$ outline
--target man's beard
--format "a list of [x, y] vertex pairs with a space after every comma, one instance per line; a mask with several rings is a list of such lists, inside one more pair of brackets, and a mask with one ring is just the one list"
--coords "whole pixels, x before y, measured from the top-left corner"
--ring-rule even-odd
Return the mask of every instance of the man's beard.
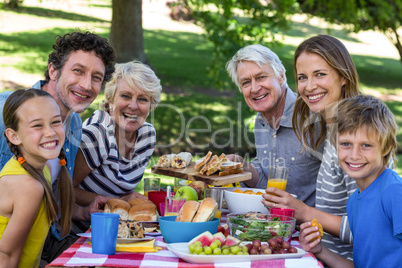
[[59, 84], [57, 81], [55, 88], [55, 93], [58, 99], [58, 103], [62, 105], [64, 107], [59, 107], [68, 112], [65, 114], [70, 114], [73, 112], [80, 113], [84, 112], [89, 105], [90, 103], [83, 104], [79, 104], [74, 106], [73, 105], [69, 100], [68, 91], [70, 90], [63, 91], [63, 90], [59, 88]]

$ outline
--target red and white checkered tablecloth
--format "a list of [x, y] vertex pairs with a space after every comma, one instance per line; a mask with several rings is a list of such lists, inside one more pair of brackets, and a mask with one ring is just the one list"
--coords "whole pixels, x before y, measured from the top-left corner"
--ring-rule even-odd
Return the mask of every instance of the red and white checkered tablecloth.
[[[83, 237], [79, 238], [74, 244], [50, 264], [46, 267], [89, 267], [93, 266], [98, 267], [178, 267], [182, 268], [189, 267], [208, 267], [212, 268], [217, 267], [243, 267], [255, 268], [260, 267], [295, 267], [299, 268], [306, 267], [311, 268], [324, 266], [310, 253], [306, 253], [302, 258], [297, 258], [270, 260], [226, 263], [196, 264], [189, 263], [177, 257], [167, 249], [167, 245], [161, 236], [155, 238], [155, 245], [162, 248], [156, 253], [132, 253], [118, 252], [114, 255], [109, 255], [93, 254], [91, 246], [87, 242], [87, 238]], [[292, 245], [299, 246], [298, 241], [292, 241]]]

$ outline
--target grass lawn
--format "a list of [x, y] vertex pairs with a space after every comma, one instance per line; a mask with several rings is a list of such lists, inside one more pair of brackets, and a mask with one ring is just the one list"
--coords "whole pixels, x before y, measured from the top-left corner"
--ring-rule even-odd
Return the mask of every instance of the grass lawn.
[[[255, 151], [253, 144], [253, 133], [248, 130], [249, 119], [255, 114], [246, 105], [238, 90], [229, 80], [228, 76], [221, 77], [226, 89], [215, 89], [206, 71], [212, 59], [212, 46], [201, 33], [144, 28], [144, 33], [146, 53], [161, 80], [164, 91], [161, 102], [157, 109], [149, 115], [148, 121], [155, 126], [157, 133], [157, 147], [151, 165], [155, 163], [155, 159], [161, 154], [171, 152], [189, 151], [196, 155], [201, 155], [210, 150], [216, 153], [224, 152], [229, 153], [235, 152], [251, 159]], [[47, 56], [51, 50], [55, 35], [62, 35], [67, 32], [74, 31], [78, 27], [82, 29], [91, 29], [108, 39], [110, 23], [104, 14], [110, 14], [110, 1], [80, 1], [83, 11], [53, 10], [38, 6], [28, 6], [16, 11], [0, 9], [0, 14], [12, 24], [29, 22], [36, 27], [27, 30], [16, 26], [16, 30], [0, 31], [0, 65], [2, 69], [12, 68], [27, 76], [42, 77], [47, 64]], [[358, 71], [363, 92], [383, 94], [397, 94], [401, 89], [401, 80], [402, 68], [397, 53], [393, 56], [379, 54], [380, 49], [373, 53], [360, 53], [367, 45], [360, 35], [350, 34], [334, 26], [330, 26], [332, 35], [341, 39], [350, 50]], [[284, 36], [282, 47], [272, 47], [282, 60], [286, 68], [289, 87], [295, 88], [292, 59], [294, 50], [303, 39], [319, 33], [326, 34], [327, 29], [318, 24], [295, 20], [293, 29]], [[385, 101], [396, 117], [398, 125], [402, 126], [402, 107], [398, 101]], [[82, 116], [85, 120], [98, 106], [104, 94], [100, 94], [98, 98]], [[160, 176], [164, 185], [170, 183], [170, 178]], [[397, 135], [402, 149], [402, 127]], [[83, 12], [89, 7], [97, 11], [90, 14]], [[399, 174], [402, 174], [402, 163], [398, 162]], [[147, 170], [145, 176], [156, 176]], [[373, 33], [373, 38], [377, 38], [378, 33]], [[36, 80], [24, 84], [33, 84]], [[7, 80], [6, 76], [1, 79]]]

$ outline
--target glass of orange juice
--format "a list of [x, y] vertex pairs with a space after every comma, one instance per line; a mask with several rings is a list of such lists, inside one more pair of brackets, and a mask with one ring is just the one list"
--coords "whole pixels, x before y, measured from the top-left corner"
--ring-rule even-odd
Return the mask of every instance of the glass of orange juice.
[[289, 173], [289, 169], [284, 167], [281, 167], [271, 166], [269, 170], [269, 173], [267, 187], [272, 187], [277, 188], [284, 191], [286, 190], [286, 187]]
[[216, 200], [217, 204], [218, 204], [218, 208], [216, 212], [215, 217], [221, 220], [222, 203], [223, 199], [223, 192], [221, 189], [217, 188], [213, 187], [215, 188], [208, 188], [204, 189], [204, 198], [210, 197]]
[[148, 197], [148, 192], [151, 191], [160, 191], [160, 178], [144, 178], [144, 195]]
[[176, 193], [179, 188], [183, 186], [187, 185], [187, 181], [183, 179], [178, 178], [174, 178], [174, 186], [173, 191]]
[[186, 202], [186, 198], [174, 197], [166, 197], [165, 200], [165, 209], [164, 216], [177, 216], [181, 208], [184, 204]]

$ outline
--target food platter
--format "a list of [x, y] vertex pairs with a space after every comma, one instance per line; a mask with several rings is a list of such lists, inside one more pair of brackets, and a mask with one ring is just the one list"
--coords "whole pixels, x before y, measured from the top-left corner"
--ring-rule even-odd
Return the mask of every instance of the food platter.
[[[117, 243], [133, 243], [138, 242], [149, 241], [155, 239], [152, 237], [147, 237], [143, 238], [117, 238]], [[84, 237], [91, 239], [91, 233], [78, 233], [77, 236]]]
[[182, 259], [188, 262], [193, 263], [220, 263], [224, 262], [228, 263], [235, 262], [254, 261], [263, 260], [269, 260], [291, 258], [299, 258], [305, 255], [307, 253], [303, 249], [297, 248], [298, 252], [296, 253], [277, 254], [261, 255], [201, 255], [189, 254], [188, 243], [172, 243], [167, 245], [167, 247], [173, 254]]
[[190, 166], [181, 169], [169, 167], [170, 168], [162, 168], [154, 165], [151, 169], [152, 173], [188, 180], [195, 180], [202, 181], [208, 184], [208, 185], [219, 186], [225, 185], [237, 182], [244, 181], [251, 179], [253, 173], [245, 171], [241, 173], [224, 176], [220, 176], [216, 174], [208, 176], [202, 174], [194, 168], [195, 164], [194, 161]]

